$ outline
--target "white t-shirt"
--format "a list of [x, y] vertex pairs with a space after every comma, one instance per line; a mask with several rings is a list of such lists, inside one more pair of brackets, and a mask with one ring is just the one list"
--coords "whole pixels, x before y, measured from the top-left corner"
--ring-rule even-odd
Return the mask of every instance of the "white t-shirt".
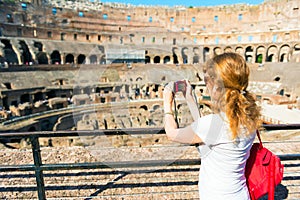
[[250, 198], [245, 179], [244, 172], [246, 161], [249, 156], [250, 150], [255, 137], [255, 132], [248, 137], [245, 136], [246, 129], [242, 129], [242, 135], [234, 141], [231, 138], [231, 132], [225, 114], [212, 114], [200, 118], [191, 125], [193, 130], [202, 140], [206, 144], [199, 147], [201, 158], [201, 164], [199, 176], [199, 194], [201, 200], [249, 200]]

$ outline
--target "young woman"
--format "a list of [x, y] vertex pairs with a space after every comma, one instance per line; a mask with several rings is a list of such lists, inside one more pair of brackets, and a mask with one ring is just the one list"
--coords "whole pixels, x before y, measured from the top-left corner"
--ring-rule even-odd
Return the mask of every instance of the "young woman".
[[[201, 164], [199, 178], [199, 194], [201, 200], [215, 200], [219, 199], [238, 200], [246, 200], [250, 199], [244, 174], [246, 162], [255, 136], [255, 131], [260, 125], [260, 108], [256, 105], [254, 96], [247, 90], [250, 69], [241, 55], [234, 53], [226, 53], [216, 56], [207, 62], [203, 69], [206, 86], [210, 94], [213, 113], [199, 118], [191, 109], [191, 112], [195, 121], [189, 126], [182, 128], [178, 128], [175, 121], [172, 108], [174, 95], [173, 90], [173, 84], [169, 83], [164, 90], [165, 131], [169, 139], [177, 142], [193, 144], [200, 143], [199, 149], [201, 156]], [[191, 92], [191, 86], [187, 82], [187, 91], [185, 97], [190, 109], [197, 107], [193, 99]]]

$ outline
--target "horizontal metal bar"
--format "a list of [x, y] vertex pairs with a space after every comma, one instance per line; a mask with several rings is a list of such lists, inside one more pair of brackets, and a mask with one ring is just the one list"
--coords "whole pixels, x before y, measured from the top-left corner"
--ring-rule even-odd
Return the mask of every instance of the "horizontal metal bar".
[[[165, 131], [163, 127], [160, 127], [156, 128], [136, 128], [114, 129], [105, 129], [97, 130], [89, 131], [91, 130], [85, 131], [47, 131], [25, 132], [0, 132], [0, 139], [19, 138], [27, 137], [30, 136], [34, 135], [38, 137], [60, 137], [81, 136], [95, 136], [100, 135], [98, 136], [105, 135], [139, 135], [144, 134], [142, 135], [151, 134], [165, 134]], [[264, 124], [263, 127], [266, 130], [289, 130], [300, 129], [300, 124]]]
[[35, 170], [35, 166], [33, 164], [31, 165], [0, 165], [0, 172], [16, 171], [33, 171]]
[[[201, 165], [201, 159], [181, 159], [179, 160], [153, 160], [137, 161], [139, 162], [134, 161], [112, 162], [103, 162], [81, 163], [73, 163], [51, 164], [44, 164], [40, 166], [41, 169], [46, 171], [55, 170], [61, 170], [84, 169], [88, 169], [111, 168], [134, 168], [149, 167], [172, 166], [196, 165]], [[0, 166], [0, 171], [33, 171], [36, 167], [33, 165], [12, 165], [4, 166]], [[300, 154], [283, 154], [278, 156], [282, 161], [293, 160], [300, 160]]]
[[300, 154], [281, 154], [283, 155], [279, 155], [277, 156], [281, 159], [280, 160], [284, 161], [289, 160], [300, 160]]
[[[40, 166], [41, 170], [61, 170], [84, 169], [88, 169], [111, 168], [131, 168], [150, 167], [169, 166], [192, 165], [200, 165], [201, 161], [200, 159], [182, 159], [180, 160], [149, 160], [134, 162], [136, 161], [110, 162], [103, 162], [81, 163], [73, 163], [51, 164], [44, 164]], [[36, 166], [32, 165], [1, 165], [0, 167], [0, 171], [2, 172], [13, 171], [34, 171]]]
[[[300, 129], [300, 124], [264, 124], [262, 127], [266, 130], [270, 131], [271, 130], [289, 130]], [[300, 120], [299, 121], [300, 123]]]
[[75, 163], [53, 164], [45, 164], [41, 166], [41, 169], [46, 171], [47, 170], [59, 170], [80, 169], [87, 169], [108, 168], [134, 168], [149, 167], [170, 166], [191, 165], [200, 165], [202, 160], [198, 159], [182, 159], [180, 160], [153, 160], [137, 161], [139, 162], [134, 161], [112, 162], [106, 162], [80, 163]]
[[31, 136], [33, 135], [39, 137], [60, 137], [81, 136], [95, 136], [100, 135], [98, 136], [105, 135], [131, 135], [152, 134], [164, 134], [165, 132], [164, 128], [127, 128], [125, 129], [105, 129], [97, 130], [89, 131], [91, 130], [85, 131], [46, 131], [26, 132], [10, 132], [0, 133], [0, 139], [11, 138], [21, 138]]

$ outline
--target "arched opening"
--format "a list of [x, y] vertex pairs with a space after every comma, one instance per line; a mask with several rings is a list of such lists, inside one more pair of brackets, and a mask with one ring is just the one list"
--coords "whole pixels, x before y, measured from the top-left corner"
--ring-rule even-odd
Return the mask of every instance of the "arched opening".
[[69, 63], [74, 63], [74, 56], [71, 54], [67, 54], [66, 59], [66, 61], [64, 62]]
[[154, 63], [160, 63], [160, 56], [155, 56], [154, 59]]
[[165, 56], [164, 59], [163, 63], [166, 64], [170, 62], [170, 56]]
[[105, 56], [102, 56], [100, 59], [100, 64], [106, 64], [106, 60]]
[[283, 53], [284, 54], [281, 54], [280, 58], [280, 62], [287, 62], [287, 54]]
[[290, 47], [287, 45], [283, 45], [280, 49], [280, 54], [279, 52], [280, 58], [280, 60], [278, 61], [283, 62], [288, 62], [290, 58], [289, 59], [290, 53]]
[[260, 55], [257, 55], [256, 59], [256, 63], [262, 63], [263, 59], [263, 55], [262, 54], [258, 54]]
[[55, 90], [51, 90], [46, 93], [46, 97], [47, 99], [54, 98], [56, 97], [56, 93]]
[[231, 47], [227, 47], [224, 49], [224, 53], [225, 51], [226, 53], [229, 52], [233, 52], [232, 48]]
[[193, 64], [195, 64], [199, 63], [200, 59], [198, 55], [194, 55], [193, 58]]
[[250, 46], [249, 46], [246, 48], [245, 55], [246, 62], [251, 63], [253, 59], [253, 51], [254, 51], [252, 47]]
[[274, 46], [270, 46], [267, 51], [266, 62], [276, 62], [277, 60], [276, 61], [277, 53], [277, 47], [273, 45]]
[[203, 51], [203, 62], [205, 62], [209, 59], [209, 55], [210, 49], [207, 47], [205, 47]]
[[173, 55], [173, 63], [175, 64], [179, 64], [178, 58], [179, 52], [178, 48], [174, 48], [172, 49]]
[[41, 51], [37, 53], [36, 56], [36, 57], [38, 64], [49, 64], [48, 61], [49, 63], [48, 59], [47, 54], [44, 52]]
[[194, 56], [193, 57], [193, 64], [200, 63], [200, 49], [196, 47], [193, 49]]
[[89, 57], [90, 63], [91, 64], [97, 64], [97, 56], [96, 55], [92, 55]]
[[84, 88], [83, 89], [83, 94], [88, 94], [89, 96], [91, 89], [92, 88], [86, 87]]
[[34, 97], [33, 102], [35, 102], [40, 101], [44, 99], [43, 93], [42, 92], [38, 92], [34, 94]]
[[145, 105], [140, 106], [140, 109], [144, 109], [146, 112], [148, 109], [149, 108]]
[[174, 64], [178, 64], [179, 62], [178, 63], [178, 58], [176, 54], [173, 54], [173, 62]]
[[55, 52], [54, 50], [50, 56], [51, 60], [51, 64], [61, 64], [61, 57], [59, 51], [55, 50]]
[[22, 96], [21, 94], [20, 101], [21, 104], [26, 102], [30, 102], [30, 95], [28, 94], [23, 94]]
[[156, 110], [160, 109], [160, 105], [153, 105], [152, 109], [155, 111]]
[[145, 61], [146, 65], [148, 63], [150, 63], [150, 56], [145, 56]]
[[274, 54], [271, 54], [267, 56], [266, 61], [267, 62], [272, 62], [274, 59]]
[[265, 62], [266, 58], [265, 59], [266, 54], [266, 50], [264, 46], [259, 46], [258, 48], [257, 46], [256, 53], [256, 57], [255, 61], [256, 63], [260, 63], [260, 64]]
[[278, 80], [279, 82], [281, 78], [278, 76], [277, 75], [274, 79], [274, 81], [278, 82]]
[[24, 42], [26, 41], [19, 41], [19, 43], [21, 47], [21, 53], [22, 51], [21, 58], [21, 62], [24, 64], [29, 65], [33, 64], [33, 61], [32, 56], [26, 43]]
[[213, 53], [214, 51], [214, 55], [218, 55], [222, 53], [222, 52], [221, 48], [217, 47], [215, 49], [214, 47]]
[[188, 47], [187, 49], [186, 47], [182, 49], [182, 54], [183, 64], [187, 64], [188, 62]]
[[244, 54], [244, 52], [242, 47], [237, 47], [235, 50], [235, 52], [241, 55], [242, 56], [244, 56], [243, 52]]
[[5, 61], [9, 64], [19, 64], [18, 58], [16, 53], [15, 52], [12, 47], [12, 45], [11, 45], [9, 40], [4, 39], [0, 41], [4, 44], [3, 51], [3, 55], [5, 59]]
[[80, 54], [77, 59], [77, 64], [85, 64], [85, 60], [86, 56], [82, 54]]

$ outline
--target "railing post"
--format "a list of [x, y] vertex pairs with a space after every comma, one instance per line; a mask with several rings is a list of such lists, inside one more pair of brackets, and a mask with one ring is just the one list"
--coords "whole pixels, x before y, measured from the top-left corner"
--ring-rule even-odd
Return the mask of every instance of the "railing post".
[[32, 149], [33, 156], [35, 168], [35, 172], [37, 187], [38, 196], [39, 200], [46, 200], [45, 190], [44, 183], [43, 171], [40, 166], [42, 165], [42, 163], [40, 151], [40, 147], [38, 137], [34, 135], [30, 137]]

